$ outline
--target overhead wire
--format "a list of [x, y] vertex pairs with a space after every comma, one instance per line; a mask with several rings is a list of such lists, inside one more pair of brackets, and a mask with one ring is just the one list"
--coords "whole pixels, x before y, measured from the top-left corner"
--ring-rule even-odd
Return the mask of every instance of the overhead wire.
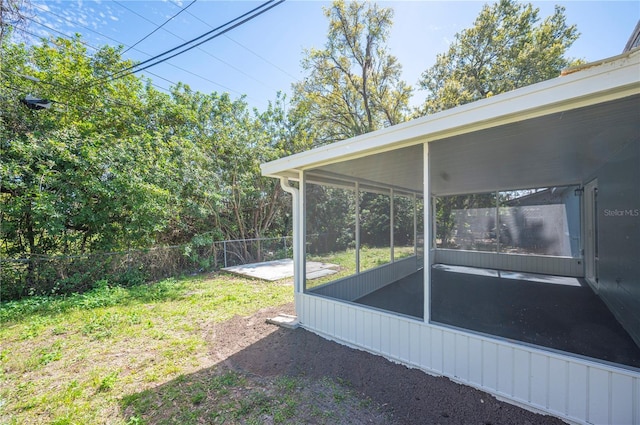
[[[129, 48], [122, 53], [132, 49], [149, 57], [153, 55], [122, 42], [87, 26], [75, 22], [68, 17], [56, 13], [50, 10], [34, 4], [34, 6], [46, 13], [48, 13], [61, 19], [64, 19], [71, 24], [76, 25], [101, 36], [118, 44]], [[173, 63], [167, 63], [169, 66], [197, 77], [230, 92], [232, 92], [238, 95], [242, 95], [244, 94], [229, 87], [212, 80], [199, 74], [195, 73]], [[175, 86], [178, 84], [158, 75], [158, 74], [147, 70], [147, 73], [161, 79], [166, 81]], [[169, 93], [171, 92], [170, 90], [152, 83], [155, 86]]]
[[[212, 58], [234, 70], [264, 86], [266, 86], [276, 91], [276, 89], [265, 82], [247, 73], [242, 69], [224, 60], [204, 49], [200, 48], [197, 49]], [[187, 14], [193, 17], [199, 21], [203, 23], [210, 28], [214, 28], [212, 25], [187, 10]], [[174, 1], [171, 2], [179, 7], [179, 5]], [[169, 31], [167, 31], [171, 34], [175, 36], [175, 34]], [[185, 40], [178, 36], [177, 37], [183, 40]], [[226, 34], [225, 37], [229, 38]]]
[[[95, 110], [81, 106], [77, 105], [73, 105], [63, 102], [52, 99], [46, 99], [47, 101], [58, 104], [66, 106], [72, 108], [84, 111], [88, 111], [93, 113], [97, 112]], [[3, 83], [4, 86], [15, 93], [22, 95], [24, 94], [24, 89], [19, 88], [8, 84], [7, 83]]]
[[[44, 37], [42, 34], [37, 34], [26, 29], [22, 28], [13, 27], [14, 30], [20, 31], [33, 37], [40, 39]], [[63, 32], [52, 28], [40, 22], [34, 20], [34, 22], [48, 28], [55, 32], [70, 40], [73, 38], [69, 35]], [[162, 77], [155, 73], [148, 71], [148, 73], [175, 86], [177, 83], [166, 78]], [[168, 93], [171, 93], [171, 90], [165, 87], [159, 85], [152, 82], [151, 84], [155, 87]], [[81, 40], [80, 39], [80, 43], [89, 48], [95, 50], [100, 50], [99, 48]], [[103, 36], [109, 38], [119, 44], [123, 44], [118, 41], [96, 31], [94, 32]], [[149, 55], [149, 54], [136, 49], [141, 53]], [[176, 66], [179, 70], [187, 71], [177, 66]], [[88, 30], [93, 31], [92, 29], [87, 27]]]
[[[73, 37], [61, 31], [47, 25], [41, 22], [40, 22], [34, 18], [26, 16], [25, 18], [28, 20], [33, 22], [49, 30], [50, 31], [57, 33], [68, 39], [72, 38]], [[95, 50], [99, 50], [99, 49], [81, 40], [79, 40], [79, 42], [87, 47]], [[20, 30], [22, 29], [18, 28], [14, 27], [14, 29]], [[39, 35], [41, 36], [35, 36], [40, 38], [43, 36]]]
[[[69, 23], [78, 26], [101, 36], [118, 44], [123, 46], [128, 47], [126, 44], [94, 29], [90, 27], [80, 23], [74, 21], [70, 18], [56, 13], [49, 9], [36, 4], [31, 5], [35, 7], [46, 13], [50, 14], [60, 19], [64, 19]], [[144, 54], [151, 56], [150, 54], [143, 52], [138, 49], [134, 49]]]
[[136, 42], [132, 45], [127, 48], [123, 53], [127, 53], [130, 49], [136, 46], [162, 28], [169, 22], [179, 15], [184, 12], [196, 2], [198, 0], [192, 0], [188, 5], [181, 9], [176, 13], [166, 20], [162, 24], [158, 26], [152, 31], [141, 39]]
[[155, 63], [146, 66], [136, 71], [137, 72], [148, 68], [156, 65], [191, 50], [213, 39], [218, 37], [235, 28], [251, 20], [274, 7], [280, 4], [286, 0], [280, 0], [273, 5], [259, 12], [255, 15], [249, 17], [237, 23], [230, 27], [223, 30], [219, 33], [215, 34], [208, 38], [204, 40], [199, 42], [193, 46], [188, 47], [184, 50], [162, 59]]
[[[44, 12], [65, 20], [73, 25], [77, 25], [85, 29], [126, 47], [128, 45], [124, 43], [85, 25], [76, 23], [68, 17], [58, 14], [47, 8], [44, 8], [34, 3], [34, 6]], [[206, 81], [227, 91], [241, 96], [244, 94], [240, 92], [213, 80], [179, 66], [171, 62], [167, 62], [167, 65]], [[237, 71], [263, 85], [267, 86], [269, 85], [246, 73], [240, 69], [217, 57], [204, 50], [200, 49], [204, 53]], [[155, 25], [152, 21], [128, 7], [116, 1], [123, 8]], [[169, 82], [174, 85], [176, 84], [147, 69], [147, 73]], [[150, 54], [132, 46], [128, 46], [129, 47], [126, 51], [133, 49], [148, 56], [152, 56]], [[183, 38], [172, 32], [165, 29], [164, 30], [178, 38], [184, 40]], [[170, 92], [170, 90], [152, 83], [157, 87], [165, 91]], [[246, 13], [248, 14], [270, 2], [267, 2], [262, 5]], [[51, 29], [67, 37], [69, 36], [59, 31]], [[191, 12], [187, 11], [191, 16], [195, 16]], [[180, 10], [185, 10], [188, 6]], [[253, 99], [249, 95], [248, 99]], [[159, 25], [154, 32], [160, 27]], [[173, 16], [177, 16], [179, 12]], [[210, 27], [212, 25], [206, 24]], [[153, 58], [147, 60], [153, 60]], [[192, 2], [189, 6], [194, 3]], [[201, 22], [202, 20], [198, 18]], [[95, 49], [92, 45], [91, 47]]]
[[[26, 79], [36, 83], [48, 85], [66, 90], [71, 88], [67, 86], [59, 83], [44, 80], [12, 71], [0, 70], [0, 73], [6, 76], [10, 73]], [[104, 95], [103, 98], [119, 106], [125, 106], [136, 110], [139, 106], [120, 101]], [[65, 102], [52, 99], [48, 99], [52, 102], [81, 110], [89, 110], [85, 107], [82, 107], [78, 105], [71, 105]], [[12, 27], [14, 28], [27, 33], [32, 36], [41, 38], [41, 36], [24, 29]], [[171, 90], [167, 89], [152, 82], [151, 84], [171, 94]], [[148, 72], [159, 78], [165, 80], [171, 84], [176, 85], [174, 82], [158, 75]], [[87, 43], [87, 46], [97, 50], [97, 48]], [[24, 89], [21, 89], [19, 93], [24, 96]], [[17, 88], [12, 86], [12, 90], [15, 92]], [[65, 35], [66, 38], [70, 39], [70, 37]], [[95, 112], [93, 109], [89, 111]]]
[[[183, 43], [138, 64], [139, 65], [143, 65], [151, 61], [158, 59], [167, 54], [169, 54], [205, 37], [247, 16], [257, 11], [275, 0], [267, 0], [267, 1], [245, 13], [203, 34], [193, 39], [186, 41]], [[117, 4], [135, 14], [145, 20], [155, 25], [155, 23], [144, 16], [138, 13], [116, 0], [112, 0]], [[170, 34], [182, 40], [185, 40], [183, 38], [172, 32], [164, 29]]]
[[[175, 83], [148, 70], [151, 67], [167, 61], [177, 56], [201, 45], [243, 24], [267, 11], [285, 1], [281, 0], [270, 5], [275, 0], [270, 0], [238, 17], [223, 24], [204, 34], [152, 58], [132, 66], [116, 72], [106, 77], [110, 81], [135, 73], [147, 70], [147, 73], [175, 85]], [[176, 53], [168, 57], [162, 58], [162, 56], [177, 50], [203, 38], [229, 25], [240, 20], [241, 21], [217, 33], [194, 45], [189, 46], [183, 50]], [[169, 63], [167, 64], [176, 67], [176, 68], [229, 90], [241, 94], [236, 91], [190, 71], [173, 64]], [[62, 35], [68, 38], [72, 38], [63, 32], [55, 29], [34, 19], [30, 19], [35, 23]], [[39, 9], [70, 21], [69, 18], [60, 16], [49, 10], [40, 7], [36, 5]], [[105, 35], [85, 26], [82, 26], [100, 35], [108, 38], [117, 42], [119, 41]], [[83, 44], [92, 49], [98, 50], [99, 49], [85, 42], [79, 41]], [[156, 59], [160, 59], [142, 68], [139, 65], [151, 62]], [[184, 11], [197, 0], [194, 0], [186, 7], [180, 10]], [[152, 83], [155, 86], [166, 91], [170, 91], [165, 88]], [[37, 37], [42, 37], [27, 31], [31, 35]], [[162, 26], [158, 26], [152, 33], [158, 30]], [[127, 6], [120, 5], [130, 10]], [[104, 76], [99, 80], [105, 80]], [[179, 12], [173, 16], [178, 16]], [[146, 53], [136, 49], [142, 53]], [[131, 46], [128, 50], [134, 47]], [[250, 77], [248, 74], [244, 74]]]
[[[284, 74], [294, 79], [294, 80], [298, 80], [298, 77], [293, 76], [293, 75], [268, 59], [262, 56], [245, 45], [239, 42], [233, 38], [226, 34], [225, 33], [224, 37], [231, 41], [268, 64], [282, 72]], [[194, 14], [187, 10], [187, 14], [204, 24], [212, 28], [213, 28], [210, 24], [202, 19], [198, 16]], [[178, 6], [178, 3], [174, 0], [171, 1]]]
[[[120, 71], [112, 75], [110, 79], [122, 78], [120, 74], [127, 75], [141, 71], [164, 62], [174, 57], [187, 52], [249, 21], [264, 13], [274, 7], [285, 1], [280, 0], [271, 5], [275, 0], [268, 0], [268, 1], [253, 9], [195, 38], [179, 45], [142, 62], [136, 65]], [[176, 51], [178, 52], [168, 57], [164, 58], [163, 57]], [[187, 45], [197, 42], [196, 44], [189, 46]], [[234, 24], [232, 24], [237, 21], [241, 21]], [[206, 38], [202, 41], [198, 41], [204, 38]], [[177, 51], [183, 48], [185, 50]], [[101, 82], [97, 80], [96, 84]]]
[[229, 39], [231, 41], [262, 60], [268, 64], [269, 64], [283, 73], [288, 76], [294, 79], [294, 80], [298, 80], [298, 77], [293, 76], [292, 74], [287, 71], [276, 64], [265, 58], [253, 50], [234, 39], [225, 34], [225, 38]]

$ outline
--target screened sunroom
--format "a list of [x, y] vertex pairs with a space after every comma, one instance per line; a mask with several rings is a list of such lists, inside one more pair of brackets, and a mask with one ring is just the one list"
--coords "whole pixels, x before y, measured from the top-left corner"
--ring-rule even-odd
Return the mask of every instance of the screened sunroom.
[[[584, 423], [640, 423], [640, 216], [640, 51], [636, 51], [586, 67], [562, 77], [263, 165], [264, 174], [280, 178], [283, 188], [293, 194], [297, 313], [302, 326], [319, 334], [476, 387], [561, 417]], [[305, 261], [334, 263], [337, 273], [325, 279], [306, 278]]]

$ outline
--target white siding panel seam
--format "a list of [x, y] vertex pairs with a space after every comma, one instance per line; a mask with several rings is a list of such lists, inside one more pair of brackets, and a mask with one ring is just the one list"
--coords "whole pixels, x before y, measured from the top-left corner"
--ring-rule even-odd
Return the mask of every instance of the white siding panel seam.
[[613, 399], [612, 399], [614, 391], [613, 382], [613, 377], [611, 372], [608, 372], [608, 389], [609, 387], [608, 396], [608, 406], [610, 406], [608, 413], [608, 422], [609, 424], [613, 424], [613, 413], [611, 407], [612, 405], [613, 407]]
[[[570, 398], [569, 390], [570, 386], [565, 384], [565, 393], [564, 408], [564, 412], [565, 414], [569, 412], [569, 396]], [[568, 384], [570, 377], [569, 368], [569, 364], [568, 362], [564, 362], [564, 367], [565, 371], [564, 382]]]
[[634, 412], [633, 413], [634, 421], [634, 425], [640, 425], [640, 402], [637, 402], [637, 400], [640, 400], [640, 378], [634, 380], [636, 384], [632, 386], [633, 396], [632, 400]]
[[481, 386], [484, 387], [486, 386], [485, 379], [485, 370], [484, 366], [485, 362], [484, 341], [481, 340], [480, 346], [481, 356], [481, 364], [480, 362], [481, 368]]
[[545, 358], [546, 364], [546, 372], [547, 370], [546, 379], [546, 387], [545, 394], [546, 398], [545, 403], [545, 408], [549, 410], [550, 404], [550, 400], [551, 386], [553, 385], [551, 379], [550, 363], [550, 359], [551, 358], [547, 357]]
[[533, 373], [532, 366], [532, 355], [530, 352], [526, 352], [526, 359], [527, 373], [526, 377], [528, 385], [527, 386], [527, 395], [526, 399], [525, 399], [527, 403], [532, 403], [532, 396], [533, 392], [532, 385], [533, 385], [532, 380]]
[[587, 423], [591, 422], [590, 421], [590, 408], [589, 410], [591, 394], [590, 387], [590, 367], [587, 367], [586, 370], [586, 401], [585, 406], [586, 404], [585, 418]]

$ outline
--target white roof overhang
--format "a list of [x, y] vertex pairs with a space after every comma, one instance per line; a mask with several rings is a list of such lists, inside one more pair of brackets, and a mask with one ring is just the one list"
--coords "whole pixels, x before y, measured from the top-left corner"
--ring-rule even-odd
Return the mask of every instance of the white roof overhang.
[[[640, 94], [640, 48], [621, 55], [601, 61], [581, 66], [568, 72], [563, 76], [414, 120], [266, 163], [261, 165], [263, 175], [274, 177], [286, 177], [297, 180], [300, 172], [313, 170], [317, 179], [340, 181], [340, 174], [330, 171], [339, 169], [338, 163], [351, 160], [353, 165], [363, 161], [352, 161], [364, 157], [375, 159], [378, 171], [394, 168], [385, 166], [386, 159], [391, 164], [398, 159], [391, 155], [375, 155], [413, 146], [412, 153], [418, 153], [418, 144], [420, 154], [403, 156], [422, 162], [421, 144], [496, 128], [491, 137], [500, 136], [499, 127], [508, 128], [510, 124], [556, 114], [560, 113], [629, 97]], [[399, 182], [387, 186], [414, 192], [419, 186], [410, 187]], [[391, 182], [387, 175], [380, 178], [370, 179], [372, 183], [383, 181]], [[362, 182], [367, 183], [367, 179], [363, 177]]]

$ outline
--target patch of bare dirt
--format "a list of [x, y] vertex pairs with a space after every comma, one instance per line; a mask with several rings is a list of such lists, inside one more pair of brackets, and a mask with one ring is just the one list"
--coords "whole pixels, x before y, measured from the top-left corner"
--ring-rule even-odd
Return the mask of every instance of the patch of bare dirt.
[[[268, 379], [289, 376], [303, 379], [307, 382], [338, 382], [348, 387], [352, 393], [371, 403], [370, 409], [384, 412], [385, 422], [395, 424], [466, 424], [492, 425], [505, 424], [553, 425], [565, 423], [559, 419], [534, 413], [498, 400], [488, 394], [473, 388], [455, 383], [444, 377], [434, 377], [416, 369], [411, 369], [366, 352], [354, 349], [329, 341], [303, 329], [290, 330], [266, 323], [266, 319], [281, 313], [295, 314], [293, 303], [275, 308], [264, 309], [249, 317], [235, 317], [208, 330], [207, 338], [211, 344], [211, 356], [221, 366], [246, 374]], [[371, 418], [351, 417], [349, 423], [367, 423]], [[357, 416], [368, 409], [356, 409], [348, 413]]]

